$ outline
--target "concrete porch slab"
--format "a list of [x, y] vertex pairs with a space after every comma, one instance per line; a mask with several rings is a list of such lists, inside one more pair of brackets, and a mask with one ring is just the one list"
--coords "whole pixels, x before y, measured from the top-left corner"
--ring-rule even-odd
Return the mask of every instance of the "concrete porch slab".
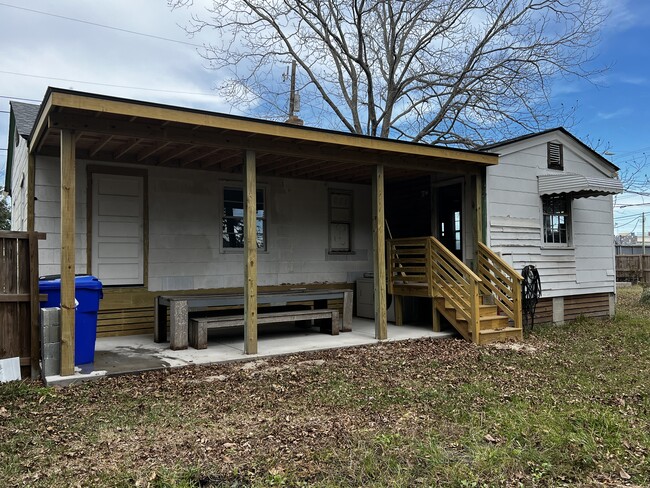
[[[352, 326], [352, 331], [333, 336], [319, 332], [318, 327], [300, 328], [293, 324], [277, 324], [260, 327], [258, 333], [258, 355], [244, 355], [243, 328], [236, 328], [221, 330], [213, 330], [209, 332], [207, 349], [197, 350], [192, 348], [176, 351], [169, 349], [169, 343], [154, 343], [152, 334], [102, 338], [96, 340], [94, 363], [78, 366], [73, 376], [50, 376], [45, 379], [48, 386], [57, 385], [61, 386], [108, 376], [193, 365], [201, 365], [234, 361], [247, 361], [267, 357], [336, 348], [350, 347], [371, 344], [379, 342], [374, 337], [374, 321], [355, 317]], [[388, 330], [388, 341], [393, 341], [424, 338], [448, 338], [454, 335], [453, 331], [435, 332], [427, 325], [404, 325], [399, 327], [389, 323]]]

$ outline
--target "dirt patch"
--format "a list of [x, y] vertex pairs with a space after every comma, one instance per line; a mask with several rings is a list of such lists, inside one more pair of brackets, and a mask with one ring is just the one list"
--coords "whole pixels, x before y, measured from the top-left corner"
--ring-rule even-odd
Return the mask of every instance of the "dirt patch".
[[518, 342], [506, 342], [502, 343], [493, 343], [488, 346], [498, 350], [507, 350], [517, 352], [532, 354], [536, 353], [538, 351], [537, 347], [526, 343]]

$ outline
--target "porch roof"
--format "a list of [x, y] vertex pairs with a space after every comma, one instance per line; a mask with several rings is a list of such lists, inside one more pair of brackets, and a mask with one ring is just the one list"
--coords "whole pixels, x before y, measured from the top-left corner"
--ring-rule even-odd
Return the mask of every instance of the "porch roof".
[[403, 179], [434, 172], [472, 173], [483, 167], [497, 164], [499, 156], [486, 152], [449, 148], [292, 125], [218, 113], [48, 87], [30, 138], [30, 152], [43, 155], [60, 156], [60, 129], [76, 131], [76, 159], [94, 160], [228, 172], [240, 172], [243, 161], [243, 150], [256, 151], [258, 175], [364, 183], [369, 183], [373, 166], [382, 162], [388, 179]]

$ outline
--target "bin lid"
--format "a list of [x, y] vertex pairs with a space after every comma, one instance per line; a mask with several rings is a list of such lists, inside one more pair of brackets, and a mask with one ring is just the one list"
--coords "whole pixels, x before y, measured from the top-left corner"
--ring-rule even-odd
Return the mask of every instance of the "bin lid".
[[96, 277], [89, 275], [87, 276], [79, 276], [75, 278], [75, 287], [78, 289], [85, 289], [102, 290], [102, 284], [100, 280]]
[[[81, 289], [102, 290], [102, 284], [97, 277], [89, 275], [84, 276], [75, 276], [75, 289]], [[39, 280], [39, 290], [43, 291], [54, 290], [59, 290], [61, 286], [61, 281], [59, 277], [55, 279]]]

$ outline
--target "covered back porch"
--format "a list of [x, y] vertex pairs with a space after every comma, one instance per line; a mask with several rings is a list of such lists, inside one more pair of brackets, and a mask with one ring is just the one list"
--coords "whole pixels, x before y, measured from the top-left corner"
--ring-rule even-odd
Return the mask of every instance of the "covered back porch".
[[[153, 300], [160, 294], [241, 293], [244, 298], [244, 353], [258, 353], [258, 295], [259, 291], [350, 287], [357, 278], [371, 272], [374, 282], [374, 340], [387, 339], [386, 220], [397, 238], [428, 236], [440, 230], [438, 237], [454, 246], [461, 235], [460, 263], [475, 265], [483, 228], [482, 197], [484, 167], [497, 163], [497, 155], [387, 140], [51, 88], [46, 95], [30, 143], [30, 169], [43, 183], [52, 169], [61, 176], [49, 185], [58, 187], [59, 228], [49, 243], [60, 262], [49, 267], [44, 274], [60, 270], [62, 298], [61, 371], [64, 375], [74, 372], [74, 273], [97, 274], [106, 286], [99, 314], [100, 336], [153, 332]], [[400, 212], [409, 211], [414, 181], [432, 191], [417, 196], [429, 199], [430, 210], [438, 208], [432, 196], [445, 201], [443, 182], [461, 182], [463, 208], [462, 225], [453, 212], [395, 218]], [[135, 241], [112, 242], [101, 232], [121, 228], [134, 228]], [[45, 202], [31, 209], [31, 225], [38, 230]], [[137, 255], [124, 257], [129, 249], [137, 249]], [[137, 207], [140, 221], [129, 211]], [[120, 210], [101, 213], [103, 207]]]

